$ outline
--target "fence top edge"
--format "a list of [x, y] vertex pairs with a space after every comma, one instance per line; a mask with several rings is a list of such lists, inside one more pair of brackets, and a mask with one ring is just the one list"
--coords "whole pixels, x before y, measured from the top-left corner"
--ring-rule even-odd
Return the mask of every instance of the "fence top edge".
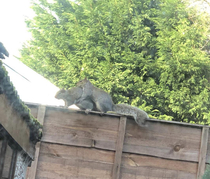
[[[40, 106], [46, 106], [46, 109], [52, 109], [60, 111], [70, 112], [77, 113], [81, 113], [85, 114], [85, 112], [86, 111], [82, 110], [67, 108], [62, 107], [64, 106], [47, 105], [38, 104], [38, 103], [25, 102], [26, 105], [29, 106], [34, 106], [38, 108]], [[205, 128], [210, 128], [210, 126], [206, 125], [196, 124], [187, 123], [183, 122], [171, 121], [157, 119], [151, 118], [146, 121], [153, 122], [164, 123], [168, 124], [186, 126], [200, 128], [207, 127]], [[133, 117], [129, 115], [124, 115], [108, 113], [103, 113], [95, 111], [90, 111], [89, 114], [92, 114], [105, 116], [116, 117], [121, 118], [119, 117], [126, 116], [128, 118], [134, 119], [133, 118]]]

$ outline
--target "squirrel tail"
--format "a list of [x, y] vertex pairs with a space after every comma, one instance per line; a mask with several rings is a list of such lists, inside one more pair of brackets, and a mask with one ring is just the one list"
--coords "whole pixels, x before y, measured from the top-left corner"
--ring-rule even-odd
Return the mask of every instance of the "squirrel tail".
[[130, 105], [124, 104], [116, 104], [113, 106], [113, 110], [114, 112], [126, 115], [130, 115], [134, 117], [135, 122], [140, 126], [145, 127], [146, 125], [146, 120], [150, 118], [149, 117], [148, 114], [144, 111], [136, 107]]

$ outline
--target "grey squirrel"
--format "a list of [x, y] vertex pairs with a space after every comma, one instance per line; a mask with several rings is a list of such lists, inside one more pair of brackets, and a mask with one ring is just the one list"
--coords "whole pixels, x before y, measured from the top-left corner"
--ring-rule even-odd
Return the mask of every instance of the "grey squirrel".
[[137, 124], [141, 126], [145, 126], [146, 120], [149, 119], [149, 118], [148, 114], [144, 111], [136, 107], [130, 105], [124, 104], [114, 104], [110, 95], [104, 91], [92, 85], [92, 83], [86, 78], [82, 80], [80, 80], [77, 84], [77, 86], [81, 88], [83, 91], [83, 93], [80, 99], [81, 101], [89, 98], [90, 99], [94, 102], [98, 111], [104, 112], [106, 113], [107, 111], [112, 112], [128, 115], [132, 115], [134, 118]]
[[62, 99], [65, 101], [66, 107], [73, 104], [77, 105], [80, 108], [84, 110], [88, 110], [87, 109], [96, 111], [105, 112], [111, 112], [123, 114], [128, 115], [132, 115], [134, 118], [137, 124], [141, 126], [145, 126], [145, 121], [149, 118], [148, 114], [144, 111], [136, 107], [125, 104], [114, 104], [110, 95], [104, 91], [92, 85], [92, 84], [89, 80], [85, 79], [77, 83], [77, 87], [74, 87], [69, 90], [61, 90], [57, 92], [55, 97], [58, 99]]
[[93, 102], [90, 100], [89, 99], [81, 101], [80, 103], [79, 100], [82, 95], [83, 91], [81, 88], [77, 87], [74, 87], [68, 90], [62, 89], [61, 89], [56, 93], [55, 97], [56, 99], [60, 99], [64, 100], [65, 104], [65, 107], [68, 108], [69, 106], [74, 104], [80, 108], [80, 109], [85, 110], [94, 110], [95, 112], [96, 108]]

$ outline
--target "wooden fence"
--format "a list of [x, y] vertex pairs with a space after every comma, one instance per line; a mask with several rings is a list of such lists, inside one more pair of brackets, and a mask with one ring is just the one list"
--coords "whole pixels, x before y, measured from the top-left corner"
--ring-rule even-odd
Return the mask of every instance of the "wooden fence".
[[27, 104], [30, 109], [32, 114], [43, 124], [43, 136], [41, 142], [37, 144], [35, 159], [28, 171], [27, 178], [34, 179], [105, 179], [197, 179], [201, 179], [204, 172], [207, 161], [210, 161], [210, 149], [209, 128], [201, 125], [194, 125], [183, 123], [156, 120], [152, 119], [148, 121], [148, 128], [143, 128], [138, 126], [133, 119], [126, 116], [113, 115], [109, 114], [102, 115], [96, 112], [86, 114], [82, 111], [78, 111], [47, 106], [40, 106], [33, 104]]

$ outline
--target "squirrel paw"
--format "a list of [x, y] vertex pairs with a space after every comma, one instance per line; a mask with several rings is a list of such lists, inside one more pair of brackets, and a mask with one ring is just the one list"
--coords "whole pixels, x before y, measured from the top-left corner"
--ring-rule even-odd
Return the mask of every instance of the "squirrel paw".
[[86, 109], [85, 112], [86, 114], [90, 114], [88, 113], [92, 110], [90, 109]]

